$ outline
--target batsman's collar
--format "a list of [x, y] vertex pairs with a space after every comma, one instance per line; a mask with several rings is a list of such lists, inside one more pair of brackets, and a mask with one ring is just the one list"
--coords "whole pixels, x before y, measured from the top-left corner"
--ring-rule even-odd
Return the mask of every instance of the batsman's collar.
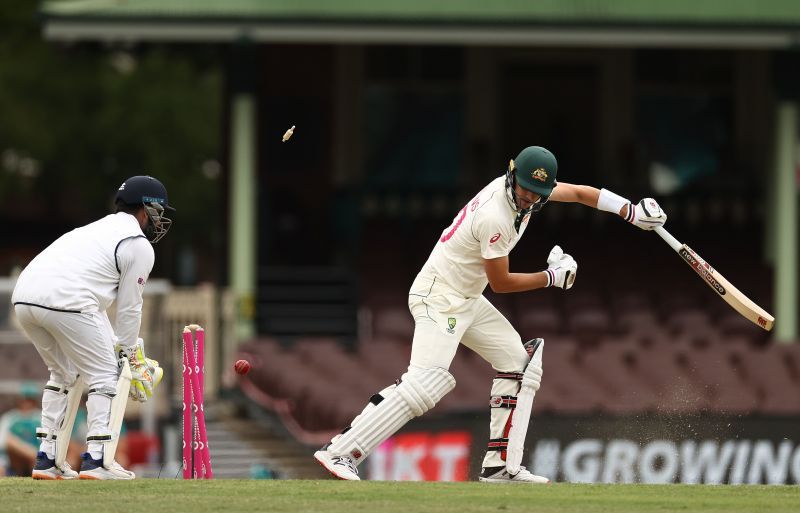
[[544, 196], [550, 196], [555, 185], [558, 165], [556, 159], [552, 153], [543, 147], [531, 146], [523, 149], [515, 159], [510, 162], [510, 169], [514, 171], [517, 183], [525, 189]]

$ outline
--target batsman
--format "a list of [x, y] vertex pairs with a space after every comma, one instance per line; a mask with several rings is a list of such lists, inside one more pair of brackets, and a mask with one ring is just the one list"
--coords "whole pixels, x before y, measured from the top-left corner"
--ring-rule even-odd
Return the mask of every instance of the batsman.
[[[153, 245], [167, 233], [172, 221], [163, 214], [170, 208], [165, 187], [157, 179], [147, 176], [135, 176], [125, 181], [116, 192], [116, 212], [92, 223], [66, 233], [37, 255], [21, 273], [11, 297], [20, 324], [48, 367], [50, 378], [43, 390], [41, 426], [36, 431], [41, 444], [31, 476], [35, 479], [134, 479], [134, 473], [122, 467], [114, 459], [127, 400], [146, 401], [164, 374], [156, 361], [145, 356], [140, 330], [144, 287], [154, 264]], [[66, 461], [66, 452], [84, 386], [88, 387], [87, 410], [87, 450], [83, 455], [79, 474]], [[106, 311], [114, 301], [116, 305], [115, 327], [111, 323]]]
[[531, 146], [525, 148], [511, 161], [505, 174], [494, 179], [461, 209], [450, 226], [445, 229], [410, 288], [408, 305], [416, 324], [408, 370], [395, 383], [373, 395], [364, 409], [344, 431], [315, 453], [316, 460], [337, 478], [349, 480], [360, 480], [357, 467], [375, 448], [409, 421], [433, 408], [457, 383], [448, 370], [460, 343], [475, 351], [496, 370], [490, 394], [490, 431], [479, 481], [491, 483], [547, 483], [549, 479], [533, 474], [520, 464], [534, 395], [542, 383], [544, 342], [539, 338], [523, 344], [520, 335], [509, 322], [482, 294], [488, 284], [495, 293], [513, 293], [553, 287], [569, 290], [574, 283], [578, 267], [574, 258], [555, 245], [549, 253], [544, 270], [528, 273], [509, 272], [509, 255], [525, 231], [532, 215], [538, 212], [550, 201], [578, 203], [615, 214], [641, 229], [652, 230], [664, 224], [667, 217], [654, 199], [646, 198], [635, 204], [608, 190], [556, 181], [558, 161], [546, 148]]

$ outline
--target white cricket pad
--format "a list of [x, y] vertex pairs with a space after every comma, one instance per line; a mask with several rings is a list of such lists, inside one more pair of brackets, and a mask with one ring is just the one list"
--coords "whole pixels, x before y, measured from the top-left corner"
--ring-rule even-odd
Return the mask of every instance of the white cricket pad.
[[106, 469], [110, 469], [114, 467], [115, 463], [115, 455], [119, 439], [123, 419], [127, 403], [131, 380], [132, 376], [128, 359], [123, 357], [119, 359], [120, 371], [120, 375], [117, 382], [114, 396], [111, 402], [111, 407], [108, 427], [110, 436], [106, 443], [103, 452], [103, 464]]
[[339, 456], [349, 456], [357, 465], [381, 443], [397, 431], [410, 420], [427, 412], [455, 387], [455, 379], [446, 369], [434, 368], [405, 373], [395, 390], [375, 407], [363, 412], [358, 422], [349, 430], [336, 439], [327, 449], [329, 453]]
[[520, 392], [517, 397], [517, 405], [512, 417], [512, 422], [508, 437], [508, 444], [506, 458], [506, 470], [510, 475], [515, 476], [520, 472], [525, 440], [531, 415], [534, 397], [539, 387], [541, 375], [544, 341], [542, 341], [534, 353], [523, 375]]
[[[70, 389], [62, 387], [60, 393], [66, 393], [67, 399], [66, 408], [62, 417], [58, 421], [54, 432], [50, 433], [49, 438], [55, 441], [55, 466], [59, 469], [65, 468], [66, 457], [74, 424], [77, 414], [84, 388], [83, 382], [78, 377]], [[48, 382], [46, 388], [56, 384]]]
[[128, 398], [132, 376], [128, 359], [123, 357], [119, 359], [120, 371], [120, 375], [116, 387], [116, 394], [112, 401], [109, 422], [109, 430], [111, 434], [111, 439], [104, 449], [103, 460], [104, 467], [111, 468], [115, 462], [114, 458], [119, 440], [120, 431]]

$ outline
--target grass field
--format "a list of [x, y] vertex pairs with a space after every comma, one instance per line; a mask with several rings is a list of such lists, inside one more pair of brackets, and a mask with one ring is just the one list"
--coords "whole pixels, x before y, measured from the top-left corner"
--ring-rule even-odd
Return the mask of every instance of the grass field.
[[151, 480], [93, 482], [39, 482], [26, 478], [0, 479], [0, 511], [8, 513], [113, 511], [159, 513], [185, 512], [189, 513], [222, 512], [338, 512], [345, 513], [432, 512], [455, 513], [482, 512], [540, 512], [577, 513], [614, 511], [623, 512], [800, 512], [800, 487], [780, 486], [634, 485], [595, 485], [561, 484], [531, 486], [489, 485], [475, 482], [449, 483], [302, 481], [215, 480], [211, 481]]

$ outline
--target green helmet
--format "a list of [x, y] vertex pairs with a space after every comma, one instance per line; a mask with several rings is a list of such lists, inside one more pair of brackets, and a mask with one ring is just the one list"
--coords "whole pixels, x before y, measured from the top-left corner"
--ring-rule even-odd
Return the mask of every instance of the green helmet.
[[515, 175], [516, 181], [522, 188], [536, 193], [544, 197], [549, 197], [556, 183], [557, 161], [553, 154], [545, 148], [537, 146], [530, 146], [523, 149], [510, 165]]

